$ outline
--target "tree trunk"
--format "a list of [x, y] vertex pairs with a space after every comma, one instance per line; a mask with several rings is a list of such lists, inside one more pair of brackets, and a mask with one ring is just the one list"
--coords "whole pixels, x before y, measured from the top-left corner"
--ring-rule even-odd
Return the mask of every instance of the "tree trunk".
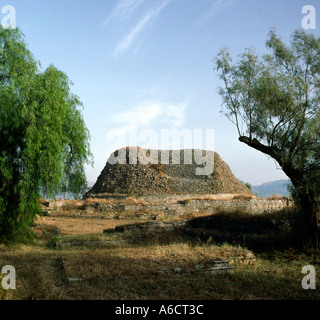
[[319, 244], [320, 234], [318, 222], [319, 210], [319, 205], [316, 200], [314, 193], [308, 182], [305, 178], [303, 172], [297, 169], [293, 168], [291, 164], [286, 164], [282, 166], [283, 171], [287, 174], [296, 190], [305, 224], [307, 228], [308, 234], [310, 238], [311, 243], [314, 248], [318, 248]]
[[314, 247], [319, 247], [320, 233], [318, 224], [319, 206], [315, 198], [314, 192], [313, 192], [305, 178], [304, 173], [300, 170], [292, 166], [292, 161], [288, 161], [288, 159], [283, 158], [283, 153], [278, 149], [274, 147], [264, 145], [257, 140], [249, 137], [244, 136], [240, 136], [239, 141], [244, 143], [253, 148], [261, 152], [270, 156], [278, 162], [282, 169], [290, 179], [294, 186], [297, 192], [306, 226], [307, 227], [311, 242]]
[[317, 202], [315, 199], [313, 192], [309, 187], [304, 184], [296, 186], [294, 183], [300, 202], [301, 209], [304, 217], [305, 222], [312, 244], [315, 248], [319, 246], [319, 233], [318, 218], [319, 210]]

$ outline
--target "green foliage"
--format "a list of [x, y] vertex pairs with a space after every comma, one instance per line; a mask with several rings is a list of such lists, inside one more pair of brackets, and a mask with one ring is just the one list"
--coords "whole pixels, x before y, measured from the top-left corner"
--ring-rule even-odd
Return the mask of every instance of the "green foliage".
[[252, 187], [250, 183], [245, 183], [245, 185], [252, 193]]
[[320, 112], [319, 108], [320, 96], [320, 68], [319, 64], [320, 56], [320, 40], [304, 32], [296, 31], [292, 37], [291, 47], [287, 47], [275, 33], [271, 30], [267, 43], [267, 47], [272, 50], [271, 54], [264, 55], [261, 60], [252, 50], [247, 49], [244, 54], [239, 57], [239, 61], [233, 65], [227, 48], [222, 49], [217, 58], [217, 68], [225, 86], [219, 91], [223, 99], [225, 115], [236, 124], [240, 137], [248, 136], [250, 143], [255, 139], [265, 146], [270, 147], [269, 151], [281, 165], [291, 161], [295, 167], [305, 171], [320, 167], [319, 149], [320, 145]]
[[3, 29], [0, 25], [0, 130], [1, 134], [0, 149], [0, 241], [8, 242], [13, 241], [24, 241], [33, 237], [30, 229], [39, 210], [39, 195], [44, 194], [50, 196], [68, 191], [75, 193], [83, 192], [86, 185], [86, 179], [83, 165], [91, 162], [91, 155], [89, 145], [89, 134], [79, 109], [82, 105], [78, 97], [70, 92], [71, 83], [66, 75], [51, 65], [46, 70], [42, 71], [25, 44], [22, 32], [18, 29]]
[[303, 211], [314, 234], [317, 233], [317, 216], [319, 212], [320, 178], [320, 77], [320, 39], [303, 31], [295, 31], [292, 36], [290, 46], [286, 45], [272, 30], [265, 45], [272, 52], [260, 57], [252, 50], [247, 49], [233, 65], [228, 49], [224, 47], [219, 53], [216, 60], [216, 67], [225, 86], [219, 89], [225, 107], [223, 113], [236, 125], [239, 135], [239, 140], [251, 147], [273, 158], [279, 165], [291, 180]]

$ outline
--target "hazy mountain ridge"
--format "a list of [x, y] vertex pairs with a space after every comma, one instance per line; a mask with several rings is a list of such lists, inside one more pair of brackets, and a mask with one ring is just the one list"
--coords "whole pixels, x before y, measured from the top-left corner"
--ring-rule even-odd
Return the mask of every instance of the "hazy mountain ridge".
[[290, 194], [287, 188], [287, 185], [290, 184], [290, 180], [282, 179], [283, 180], [278, 180], [261, 184], [261, 185], [252, 186], [252, 194], [256, 194], [260, 197], [267, 197], [271, 195], [275, 195], [290, 196]]

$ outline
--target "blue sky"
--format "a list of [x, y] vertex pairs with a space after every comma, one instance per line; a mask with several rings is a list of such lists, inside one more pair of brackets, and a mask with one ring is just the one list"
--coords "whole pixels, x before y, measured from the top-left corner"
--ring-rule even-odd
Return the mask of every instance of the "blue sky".
[[[165, 145], [167, 141], [161, 141], [161, 129], [192, 130], [214, 130], [214, 148], [229, 165], [236, 177], [254, 185], [286, 177], [273, 160], [239, 142], [236, 129], [233, 124], [221, 115], [221, 99], [217, 92], [220, 82], [214, 69], [214, 58], [222, 46], [228, 46], [234, 58], [248, 47], [253, 47], [261, 54], [265, 53], [265, 42], [271, 27], [287, 41], [295, 29], [300, 29], [303, 16], [301, 10], [306, 5], [313, 5], [320, 14], [320, 2], [312, 0], [140, 0], [15, 0], [0, 1], [0, 7], [10, 4], [16, 8], [16, 24], [22, 31], [31, 51], [45, 69], [50, 63], [65, 72], [73, 83], [72, 91], [79, 96], [84, 105], [83, 115], [91, 136], [91, 149], [94, 155], [94, 168], [86, 167], [88, 181], [95, 181], [102, 170], [111, 151], [118, 147], [125, 147], [130, 133], [132, 139], [134, 132], [157, 132], [158, 140], [137, 141], [140, 146], [154, 148]], [[197, 142], [188, 140], [182, 147], [198, 147]], [[319, 36], [320, 18], [315, 29], [309, 31]], [[122, 136], [126, 141], [114, 138]]]

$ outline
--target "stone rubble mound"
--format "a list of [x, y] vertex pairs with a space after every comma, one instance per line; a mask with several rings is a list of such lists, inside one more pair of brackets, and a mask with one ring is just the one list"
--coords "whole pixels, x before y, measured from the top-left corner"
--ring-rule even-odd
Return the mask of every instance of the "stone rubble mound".
[[195, 149], [175, 150], [166, 150], [142, 149], [138, 147], [127, 147], [118, 150], [111, 154], [105, 166], [91, 190], [85, 194], [85, 198], [92, 197], [99, 194], [115, 194], [137, 195], [160, 194], [231, 194], [251, 194], [250, 190], [236, 178], [228, 166], [216, 152]]

